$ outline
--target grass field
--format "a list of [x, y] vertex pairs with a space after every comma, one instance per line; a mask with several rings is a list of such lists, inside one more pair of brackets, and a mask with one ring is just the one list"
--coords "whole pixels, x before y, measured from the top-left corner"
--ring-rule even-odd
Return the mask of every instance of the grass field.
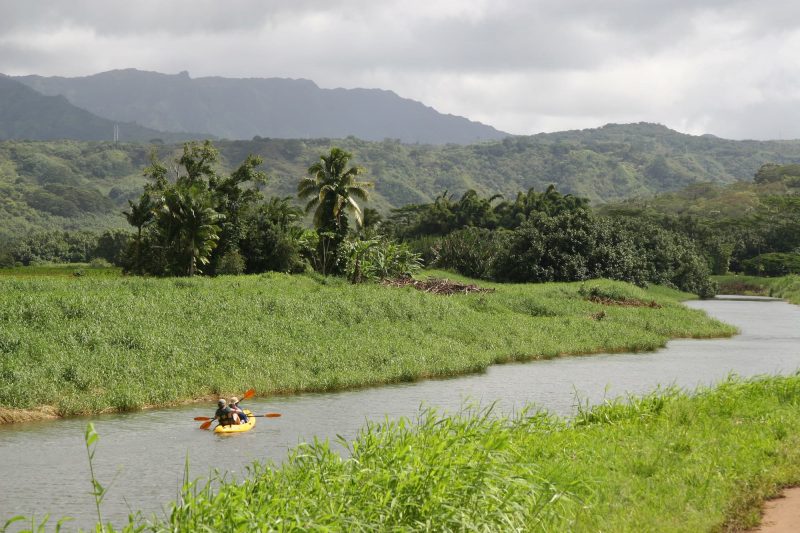
[[121, 275], [121, 268], [115, 267], [94, 267], [84, 263], [72, 263], [68, 264], [50, 264], [38, 266], [27, 266], [7, 268], [0, 268], [0, 279], [10, 278], [15, 279], [67, 278], [87, 277], [94, 278], [119, 278]]
[[[150, 405], [171, 405], [199, 397], [225, 395], [254, 387], [259, 395], [316, 390], [331, 390], [479, 371], [496, 362], [589, 353], [654, 350], [673, 337], [705, 337], [731, 335], [735, 330], [679, 303], [687, 295], [659, 287], [643, 290], [620, 282], [598, 281], [584, 284], [498, 285], [479, 283], [496, 289], [495, 293], [443, 296], [370, 284], [352, 286], [339, 279], [278, 274], [211, 278], [154, 279], [119, 277], [109, 272], [107, 277], [65, 275], [61, 277], [0, 276], [0, 408], [0, 419], [11, 420], [20, 413], [47, 405], [58, 415], [137, 409]], [[580, 287], [598, 287], [601, 293], [660, 302], [662, 308], [607, 306], [584, 300]]]
[[759, 523], [761, 501], [777, 494], [782, 487], [800, 482], [800, 375], [743, 381], [729, 380], [712, 389], [690, 394], [669, 389], [626, 402], [608, 402], [566, 421], [541, 412], [525, 412], [514, 418], [498, 418], [483, 410], [446, 418], [431, 412], [422, 413], [418, 419], [367, 425], [349, 446], [349, 457], [342, 458], [326, 443], [301, 444], [280, 467], [255, 463], [244, 480], [223, 482], [214, 489], [188, 484], [180, 503], [174, 505], [167, 521], [137, 524], [147, 531], [439, 531], [656, 532], [740, 531]]
[[800, 305], [800, 275], [790, 275], [774, 278], [739, 275], [712, 276], [719, 285], [719, 294], [745, 294], [769, 296], [785, 299], [793, 304]]

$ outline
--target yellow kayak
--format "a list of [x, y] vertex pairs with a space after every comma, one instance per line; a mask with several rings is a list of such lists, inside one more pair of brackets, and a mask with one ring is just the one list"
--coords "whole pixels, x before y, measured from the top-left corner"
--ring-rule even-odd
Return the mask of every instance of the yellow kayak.
[[233, 433], [245, 432], [251, 430], [255, 425], [256, 418], [250, 410], [244, 409], [244, 413], [248, 416], [248, 422], [243, 424], [225, 426], [217, 425], [214, 429], [214, 433], [224, 434]]

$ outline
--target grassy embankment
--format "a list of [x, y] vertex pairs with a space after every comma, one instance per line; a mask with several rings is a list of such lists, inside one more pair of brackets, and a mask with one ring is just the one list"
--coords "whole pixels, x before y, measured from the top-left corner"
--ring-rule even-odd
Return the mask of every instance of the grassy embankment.
[[0, 268], [0, 280], [5, 279], [30, 279], [53, 278], [75, 278], [79, 277], [102, 278], [119, 278], [121, 275], [121, 268], [115, 267], [93, 267], [88, 264], [80, 263], [73, 263], [69, 264], [48, 264], [37, 266], [25, 266], [9, 268]]
[[496, 293], [444, 296], [374, 285], [352, 286], [338, 279], [268, 274], [256, 276], [182, 279], [105, 278], [77, 277], [30, 279], [0, 276], [0, 412], [0, 420], [17, 420], [33, 411], [66, 415], [181, 403], [194, 398], [236, 393], [253, 386], [259, 395], [298, 391], [329, 390], [479, 371], [496, 362], [602, 352], [654, 350], [673, 337], [708, 337], [732, 334], [734, 329], [678, 303], [689, 296], [656, 286], [646, 291], [620, 282], [596, 281], [585, 285], [601, 287], [603, 292], [660, 302], [662, 308], [606, 306], [586, 301], [579, 291], [582, 284], [494, 285]]
[[712, 276], [719, 285], [719, 294], [741, 294], [770, 296], [785, 299], [793, 304], [800, 305], [800, 275], [790, 275], [774, 278], [739, 275]]
[[146, 531], [265, 531], [269, 530], [374, 531], [616, 531], [736, 531], [758, 524], [761, 502], [785, 486], [800, 482], [800, 375], [742, 382], [734, 380], [691, 395], [671, 389], [626, 402], [613, 402], [580, 412], [570, 421], [531, 411], [512, 419], [496, 418], [484, 412], [445, 418], [428, 412], [414, 422], [406, 420], [368, 425], [349, 446], [350, 458], [340, 458], [325, 442], [298, 446], [282, 466], [253, 464], [245, 480], [225, 482], [213, 490], [188, 484], [182, 502], [174, 507], [168, 519], [147, 524]]

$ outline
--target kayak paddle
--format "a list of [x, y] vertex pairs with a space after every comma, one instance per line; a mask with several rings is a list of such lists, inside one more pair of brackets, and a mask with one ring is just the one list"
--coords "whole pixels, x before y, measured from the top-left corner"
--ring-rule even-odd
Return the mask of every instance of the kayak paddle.
[[[248, 415], [250, 417], [260, 417], [277, 418], [283, 416], [279, 413], [265, 413], [267, 414], [258, 415], [254, 414]], [[207, 417], [199, 416], [194, 418], [195, 421], [204, 421], [215, 420], [211, 417]]]
[[[209, 429], [210, 426], [215, 419], [207, 417], [196, 417], [195, 420], [206, 420], [202, 425], [201, 423], [200, 429]], [[252, 414], [248, 417], [261, 417], [274, 418], [281, 417], [281, 413], [265, 413], [267, 414], [259, 415]]]

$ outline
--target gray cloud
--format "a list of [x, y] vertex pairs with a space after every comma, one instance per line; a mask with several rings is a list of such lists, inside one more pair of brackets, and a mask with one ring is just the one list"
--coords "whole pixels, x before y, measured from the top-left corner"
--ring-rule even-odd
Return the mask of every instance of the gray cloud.
[[188, 70], [194, 75], [304, 77], [324, 87], [381, 87], [424, 102], [442, 111], [474, 118], [516, 134], [638, 120], [656, 121], [692, 133], [708, 132], [727, 137], [800, 137], [800, 122], [797, 118], [800, 59], [800, 8], [795, 2], [776, 0], [603, 0], [413, 0], [377, 2], [365, 0], [227, 0], [116, 1], [0, 0], [0, 72], [11, 74], [84, 75], [108, 69], [132, 67], [167, 72]]

